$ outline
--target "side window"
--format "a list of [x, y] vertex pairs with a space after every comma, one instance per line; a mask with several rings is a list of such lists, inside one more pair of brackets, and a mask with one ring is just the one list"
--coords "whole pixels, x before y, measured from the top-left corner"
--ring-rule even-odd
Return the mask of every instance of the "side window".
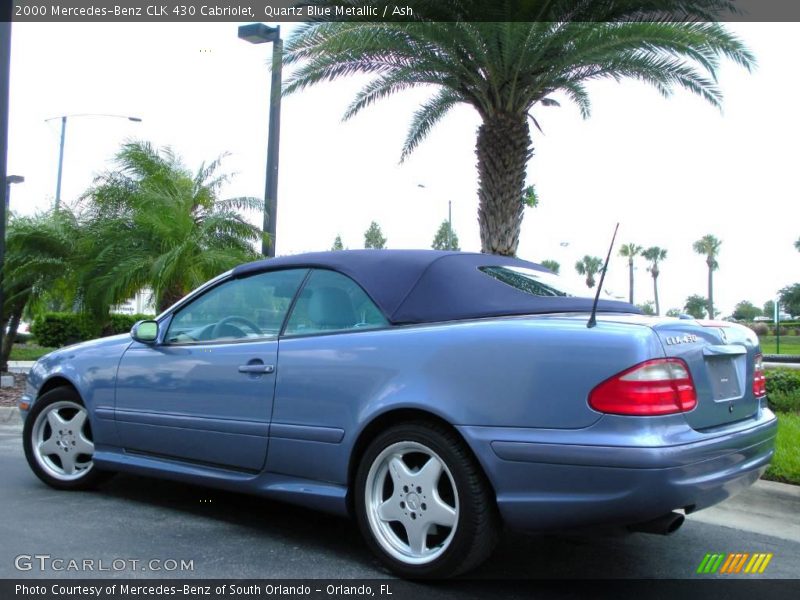
[[324, 332], [353, 330], [384, 327], [389, 324], [380, 311], [358, 284], [346, 276], [332, 271], [324, 270], [314, 270], [308, 279], [293, 309], [284, 335], [300, 335]]
[[185, 343], [267, 338], [277, 336], [294, 295], [306, 274], [306, 268], [282, 271], [268, 272], [228, 281], [212, 289], [178, 311], [171, 321], [165, 339], [166, 343]]

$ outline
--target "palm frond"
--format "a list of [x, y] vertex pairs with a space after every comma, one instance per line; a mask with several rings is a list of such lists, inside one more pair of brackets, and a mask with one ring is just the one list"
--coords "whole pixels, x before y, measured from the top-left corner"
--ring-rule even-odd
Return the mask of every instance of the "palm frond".
[[424, 139], [436, 123], [442, 119], [452, 107], [463, 100], [459, 95], [448, 89], [442, 89], [438, 93], [415, 112], [404, 143], [401, 158], [402, 163], [408, 156]]

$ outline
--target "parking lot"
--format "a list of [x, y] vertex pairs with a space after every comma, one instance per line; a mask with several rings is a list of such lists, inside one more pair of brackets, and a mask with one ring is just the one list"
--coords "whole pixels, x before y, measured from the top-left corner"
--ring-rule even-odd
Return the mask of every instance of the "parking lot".
[[[2, 410], [0, 422], [0, 504], [4, 511], [0, 524], [0, 578], [160, 577], [227, 578], [385, 578], [390, 576], [367, 551], [353, 522], [264, 499], [121, 474], [95, 492], [59, 492], [46, 487], [29, 470], [21, 450], [19, 421]], [[493, 557], [469, 577], [488, 579], [527, 578], [692, 578], [706, 553], [750, 552], [774, 553], [764, 575], [720, 575], [716, 577], [746, 577], [797, 578], [800, 571], [800, 494], [792, 495], [797, 488], [783, 488], [770, 508], [762, 499], [765, 493], [748, 492], [724, 505], [690, 516], [682, 529], [669, 538], [643, 534], [621, 535], [559, 535], [537, 536], [506, 533]], [[53, 559], [92, 561], [92, 570], [67, 570]], [[18, 559], [22, 556], [50, 555], [48, 559]]]

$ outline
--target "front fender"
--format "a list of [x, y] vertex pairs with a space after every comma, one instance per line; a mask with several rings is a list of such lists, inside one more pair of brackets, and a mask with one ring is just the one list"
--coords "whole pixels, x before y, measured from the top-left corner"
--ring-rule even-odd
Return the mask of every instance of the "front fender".
[[28, 411], [23, 411], [23, 417], [27, 415], [43, 393], [61, 383], [68, 384], [75, 388], [87, 408], [96, 444], [113, 444], [116, 438], [113, 416], [117, 368], [124, 352], [133, 340], [126, 334], [91, 341], [64, 348], [43, 357], [35, 363], [28, 375], [28, 381], [23, 399], [29, 403]]

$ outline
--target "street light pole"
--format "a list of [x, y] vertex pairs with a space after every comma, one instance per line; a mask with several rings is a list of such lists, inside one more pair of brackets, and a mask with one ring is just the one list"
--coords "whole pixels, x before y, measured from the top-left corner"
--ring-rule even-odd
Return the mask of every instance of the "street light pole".
[[55, 199], [55, 207], [58, 209], [61, 197], [61, 189], [63, 166], [63, 162], [67, 116], [61, 116], [61, 129], [59, 153], [56, 194]]
[[448, 200], [448, 249], [453, 251], [452, 234], [452, 219], [451, 206], [451, 202], [452, 201]]
[[134, 122], [142, 122], [141, 118], [133, 116], [99, 113], [82, 113], [80, 114], [63, 115], [59, 117], [54, 117], [44, 120], [47, 122], [56, 119], [61, 119], [61, 128], [59, 154], [55, 202], [55, 208], [58, 209], [61, 199], [61, 190], [65, 141], [66, 126], [68, 117], [103, 117], [122, 118]]
[[[8, 193], [7, 172], [8, 130], [11, 40], [11, 3], [4, 3], [0, 13], [0, 182], [3, 182], [0, 186], [0, 351], [3, 346], [5, 330], [5, 317], [2, 310], [5, 298], [3, 293], [2, 276], [4, 270], [6, 206]], [[7, 364], [0, 364], [0, 374], [7, 369]]]
[[[448, 250], [453, 250], [453, 241], [452, 236], [453, 232], [452, 225], [452, 201], [448, 199], [448, 218], [447, 247]], [[417, 183], [417, 187], [423, 189], [427, 189], [426, 185], [422, 183]]]
[[254, 23], [238, 27], [238, 38], [256, 44], [273, 42], [269, 114], [269, 122], [263, 226], [263, 231], [268, 234], [269, 240], [262, 240], [262, 255], [270, 258], [275, 256], [277, 215], [280, 125], [283, 41], [280, 36], [280, 26], [271, 27], [261, 23]]

